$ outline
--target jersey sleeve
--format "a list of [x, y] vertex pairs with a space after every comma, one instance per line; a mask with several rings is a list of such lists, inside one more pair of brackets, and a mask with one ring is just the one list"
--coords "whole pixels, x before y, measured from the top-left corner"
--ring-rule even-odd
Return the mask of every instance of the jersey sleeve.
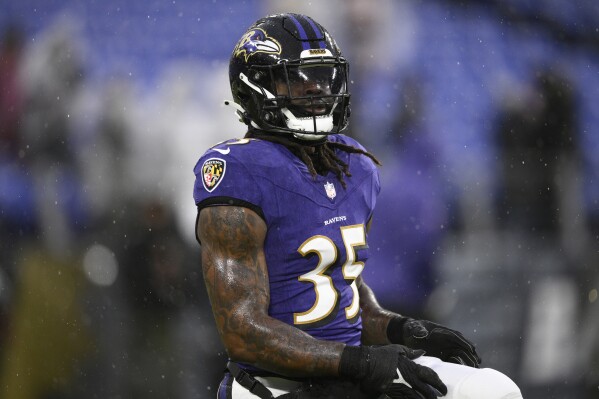
[[228, 154], [224, 155], [215, 151], [209, 151], [200, 159], [193, 170], [196, 176], [193, 194], [195, 202], [198, 207], [198, 213], [203, 207], [218, 205], [232, 205], [250, 208], [264, 218], [261, 207], [262, 199], [261, 186], [255, 182], [254, 178], [248, 169], [252, 167], [247, 165], [239, 159]]

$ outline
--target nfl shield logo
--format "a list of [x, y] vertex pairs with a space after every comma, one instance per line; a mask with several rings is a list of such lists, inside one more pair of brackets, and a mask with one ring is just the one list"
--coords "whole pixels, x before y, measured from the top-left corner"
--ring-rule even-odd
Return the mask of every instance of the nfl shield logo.
[[327, 181], [327, 182], [324, 186], [327, 195], [331, 200], [334, 199], [336, 197], [336, 193], [335, 186], [331, 183]]

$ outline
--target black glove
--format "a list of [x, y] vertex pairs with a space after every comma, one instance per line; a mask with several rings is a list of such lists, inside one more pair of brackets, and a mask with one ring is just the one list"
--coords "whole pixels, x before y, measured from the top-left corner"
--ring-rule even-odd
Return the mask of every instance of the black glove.
[[423, 355], [424, 351], [411, 349], [401, 345], [393, 345], [379, 346], [362, 346], [358, 347], [346, 346], [342, 354], [339, 370], [340, 377], [347, 377], [360, 380], [362, 390], [369, 393], [376, 394], [384, 393], [391, 387], [393, 382], [398, 376], [398, 370], [406, 382], [418, 393], [426, 399], [434, 399], [438, 396], [434, 389], [438, 390], [444, 396], [447, 392], [447, 388], [432, 369], [415, 363], [411, 360]]
[[466, 365], [472, 367], [478, 368], [481, 362], [481, 358], [478, 355], [475, 349], [474, 344], [467, 339], [459, 332], [426, 320], [417, 320], [405, 317], [396, 317], [390, 321], [387, 330], [387, 334], [390, 342], [405, 345], [411, 348], [425, 350], [427, 355], [437, 357], [444, 361], [449, 362]]

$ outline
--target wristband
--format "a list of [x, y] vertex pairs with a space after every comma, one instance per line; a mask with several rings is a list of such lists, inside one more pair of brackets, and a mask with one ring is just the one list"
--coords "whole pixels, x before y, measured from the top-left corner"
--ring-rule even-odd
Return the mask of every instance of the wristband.
[[387, 328], [387, 337], [391, 343], [396, 344], [405, 345], [403, 333], [403, 328], [405, 324], [409, 319], [409, 317], [397, 316], [389, 321]]
[[339, 365], [339, 375], [342, 377], [346, 377], [360, 379], [364, 378], [367, 374], [368, 370], [368, 353], [365, 347], [357, 346], [350, 346], [346, 345], [342, 353]]

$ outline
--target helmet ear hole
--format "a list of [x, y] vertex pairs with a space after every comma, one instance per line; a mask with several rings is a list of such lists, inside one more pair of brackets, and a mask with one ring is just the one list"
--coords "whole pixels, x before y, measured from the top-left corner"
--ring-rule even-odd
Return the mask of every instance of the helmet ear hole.
[[263, 111], [262, 117], [265, 121], [269, 123], [273, 123], [275, 119], [275, 117], [273, 113], [269, 111], [265, 111], [264, 113]]
[[259, 71], [254, 71], [251, 76], [251, 79], [255, 82], [262, 82], [263, 78], [264, 80], [265, 75], [263, 72]]

